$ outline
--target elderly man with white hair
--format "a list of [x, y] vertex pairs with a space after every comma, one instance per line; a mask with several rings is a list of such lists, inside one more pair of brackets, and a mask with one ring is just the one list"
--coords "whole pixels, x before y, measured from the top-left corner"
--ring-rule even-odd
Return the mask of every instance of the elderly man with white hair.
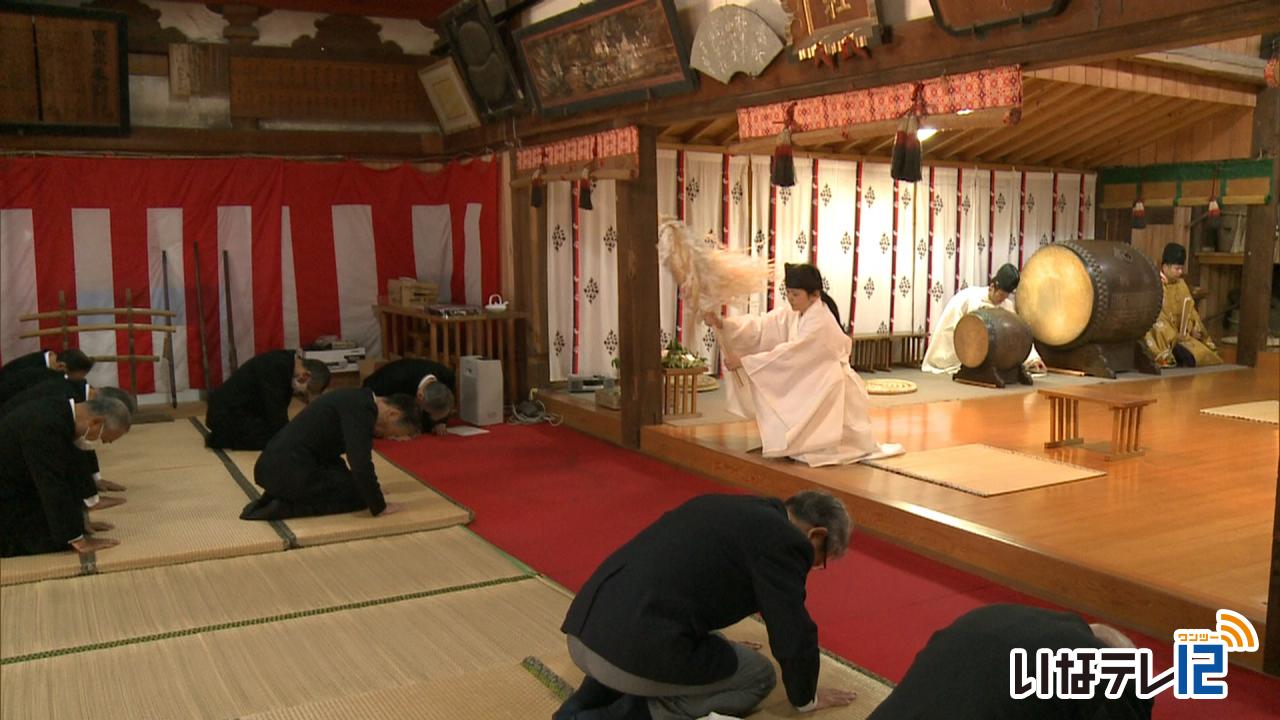
[[758, 612], [762, 616], [789, 700], [800, 712], [850, 704], [855, 694], [819, 685], [818, 631], [805, 606], [808, 572], [845, 553], [853, 526], [843, 503], [825, 492], [805, 491], [783, 501], [773, 498], [721, 495], [699, 496], [665, 514], [605, 560], [572, 602], [562, 627], [572, 659], [587, 676], [578, 690], [556, 711], [555, 720], [669, 720], [704, 717], [712, 713], [746, 716], [776, 687], [775, 673], [768, 659], [754, 648], [725, 639], [718, 631]]
[[71, 549], [86, 553], [113, 547], [119, 541], [86, 535], [84, 513], [85, 504], [84, 481], [86, 476], [83, 452], [117, 440], [130, 430], [131, 412], [123, 402], [113, 397], [101, 397], [76, 404], [73, 399], [52, 395], [31, 400], [5, 415], [0, 421], [0, 556], [43, 554]]

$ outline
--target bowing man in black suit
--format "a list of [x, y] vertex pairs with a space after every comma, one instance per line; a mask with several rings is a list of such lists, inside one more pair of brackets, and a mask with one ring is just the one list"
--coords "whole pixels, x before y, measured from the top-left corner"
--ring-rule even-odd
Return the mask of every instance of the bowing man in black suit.
[[94, 365], [94, 360], [78, 349], [70, 349], [59, 352], [44, 351], [21, 356], [0, 368], [0, 404], [7, 402], [28, 388], [51, 379], [63, 378], [76, 382], [83, 382]]
[[[136, 410], [133, 398], [127, 392], [115, 387], [94, 388], [84, 380], [76, 381], [61, 377], [54, 377], [27, 388], [0, 405], [0, 418], [26, 403], [39, 398], [60, 397], [79, 403], [97, 398], [113, 398], [124, 404], [131, 414]], [[123, 503], [122, 499], [110, 496], [97, 498], [98, 491], [122, 492], [127, 488], [118, 483], [102, 478], [95, 451], [82, 451], [88, 479], [85, 498], [89, 506], [95, 509], [102, 509]]]
[[328, 367], [318, 360], [305, 360], [293, 350], [276, 350], [257, 355], [242, 365], [219, 387], [209, 394], [206, 421], [210, 433], [206, 440], [207, 447], [246, 450], [262, 450], [276, 433], [288, 423], [288, 408], [294, 395], [304, 398], [317, 396], [327, 387], [330, 377]]
[[78, 404], [64, 397], [48, 396], [25, 403], [0, 419], [0, 555], [9, 556], [50, 553], [73, 548], [82, 554], [115, 546], [119, 541], [90, 536], [85, 531], [82, 450], [91, 450], [99, 444], [114, 442], [130, 430], [131, 418], [128, 408], [118, 400], [108, 398], [91, 400]]
[[380, 396], [390, 396], [396, 394], [407, 394], [415, 397], [419, 407], [424, 416], [424, 426], [429, 426], [434, 435], [445, 435], [447, 430], [447, 419], [455, 404], [456, 380], [453, 371], [434, 361], [416, 358], [403, 358], [388, 363], [377, 370], [364, 380], [362, 386]]
[[1133, 643], [1117, 630], [1105, 625], [1088, 625], [1076, 614], [1010, 604], [999, 604], [979, 608], [964, 615], [944, 629], [935, 632], [891, 694], [871, 714], [868, 720], [984, 720], [991, 717], [1011, 720], [1150, 720], [1154, 701], [1138, 699], [1131, 682], [1120, 699], [1105, 698], [1106, 681], [1097, 686], [1094, 699], [1042, 699], [1035, 696], [1015, 700], [1010, 695], [1011, 650], [1019, 648], [1027, 649], [1028, 667], [1034, 667], [1038, 649], [1133, 648]]
[[810, 569], [846, 552], [852, 524], [842, 503], [827, 493], [806, 491], [783, 502], [772, 498], [716, 495], [700, 496], [669, 512], [607, 558], [574, 599], [563, 626], [572, 658], [587, 675], [578, 691], [565, 701], [554, 717], [559, 720], [700, 718], [713, 712], [742, 716], [750, 712], [777, 684], [769, 659], [747, 646], [727, 641], [717, 631], [759, 611], [767, 627], [771, 652], [780, 665], [788, 699], [800, 711], [850, 704], [854, 694], [818, 686], [819, 652], [816, 627], [805, 608], [806, 582]]
[[263, 496], [244, 507], [241, 520], [271, 520], [340, 513], [368, 509], [373, 516], [396, 511], [399, 507], [385, 502], [372, 461], [372, 438], [407, 438], [421, 431], [419, 412], [412, 397], [405, 395], [379, 397], [361, 387], [330, 391], [312, 402], [269, 442], [257, 461], [254, 470], [255, 483], [264, 489]]

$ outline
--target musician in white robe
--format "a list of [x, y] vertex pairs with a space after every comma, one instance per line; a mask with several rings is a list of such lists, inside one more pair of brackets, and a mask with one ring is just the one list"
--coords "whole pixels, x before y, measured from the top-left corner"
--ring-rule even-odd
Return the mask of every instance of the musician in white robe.
[[[957, 324], [965, 315], [980, 308], [997, 307], [1016, 313], [1013, 296], [1020, 280], [1019, 271], [1011, 264], [1002, 265], [986, 287], [976, 286], [960, 290], [950, 299], [934, 327], [921, 368], [924, 372], [939, 374], [954, 374], [963, 366], [954, 348], [954, 335]], [[1033, 344], [1030, 354], [1023, 365], [1029, 373], [1045, 373], [1046, 369]]]
[[842, 329], [835, 303], [823, 292], [821, 274], [813, 265], [786, 265], [786, 291], [788, 303], [762, 316], [745, 315], [725, 318], [707, 313], [705, 321], [719, 330], [726, 368], [731, 371], [725, 383], [730, 412], [757, 420], [765, 457], [788, 457], [816, 466], [843, 464], [902, 453], [901, 445], [876, 443], [868, 413], [869, 399], [864, 382], [850, 366], [851, 339]]

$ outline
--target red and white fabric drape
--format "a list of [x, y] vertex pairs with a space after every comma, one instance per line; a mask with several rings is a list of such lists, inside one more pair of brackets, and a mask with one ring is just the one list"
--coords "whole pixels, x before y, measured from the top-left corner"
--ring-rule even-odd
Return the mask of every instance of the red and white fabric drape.
[[[375, 356], [380, 353], [380, 332], [373, 309], [391, 277], [412, 276], [439, 283], [441, 300], [479, 304], [501, 288], [498, 237], [498, 165], [488, 161], [454, 164], [430, 175], [407, 166], [377, 171], [354, 163], [318, 164], [266, 159], [182, 159], [14, 158], [0, 163], [0, 361], [37, 349], [39, 341], [18, 336], [35, 325], [18, 321], [21, 315], [59, 309], [59, 292], [69, 308], [123, 306], [127, 290], [136, 304], [163, 308], [166, 267], [170, 308], [178, 314], [174, 345], [177, 390], [204, 387], [198, 331], [203, 323], [208, 346], [210, 380], [216, 385], [228, 374], [229, 349], [233, 344], [241, 361], [266, 350], [309, 343], [321, 335], [336, 335], [363, 345]], [[125, 354], [128, 340], [124, 333], [85, 333], [72, 341], [93, 355]], [[128, 385], [128, 365], [101, 363], [90, 377], [95, 384]], [[166, 390], [167, 375], [144, 363], [139, 368], [139, 393]], [[137, 337], [137, 354], [158, 354], [163, 338], [159, 335]], [[197, 264], [200, 271], [204, 318], [195, 317]], [[235, 337], [228, 337], [227, 300], [234, 317]], [[110, 317], [85, 317], [84, 324], [111, 322]]]

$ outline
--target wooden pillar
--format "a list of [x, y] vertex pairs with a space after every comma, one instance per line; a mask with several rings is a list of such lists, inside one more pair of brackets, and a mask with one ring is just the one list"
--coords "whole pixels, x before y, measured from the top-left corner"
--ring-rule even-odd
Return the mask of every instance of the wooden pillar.
[[657, 241], [657, 130], [649, 126], [640, 126], [639, 131], [639, 153], [638, 176], [635, 180], [618, 182], [617, 200], [619, 301], [621, 413], [621, 442], [625, 447], [639, 448], [641, 427], [661, 423], [663, 385], [661, 368]]
[[1263, 671], [1274, 676], [1280, 676], [1280, 463], [1277, 464], [1277, 485], [1276, 502], [1273, 519], [1273, 537], [1270, 570], [1265, 635], [1263, 642]]
[[517, 309], [528, 313], [523, 340], [525, 347], [522, 372], [523, 377], [518, 389], [519, 397], [514, 400], [526, 399], [530, 388], [543, 387], [549, 385], [549, 362], [547, 336], [547, 255], [546, 206], [534, 209], [530, 204], [531, 188], [527, 187], [512, 188], [512, 222], [514, 305]]
[[[1254, 112], [1252, 151], [1251, 156], [1270, 159], [1272, 166], [1272, 194], [1269, 204], [1252, 206], [1247, 209], [1245, 252], [1242, 275], [1239, 340], [1236, 363], [1256, 367], [1258, 354], [1265, 346], [1269, 321], [1277, 227], [1277, 202], [1280, 197], [1280, 141], [1280, 88], [1268, 88], [1259, 93]], [[1267, 51], [1271, 46], [1264, 42]]]

